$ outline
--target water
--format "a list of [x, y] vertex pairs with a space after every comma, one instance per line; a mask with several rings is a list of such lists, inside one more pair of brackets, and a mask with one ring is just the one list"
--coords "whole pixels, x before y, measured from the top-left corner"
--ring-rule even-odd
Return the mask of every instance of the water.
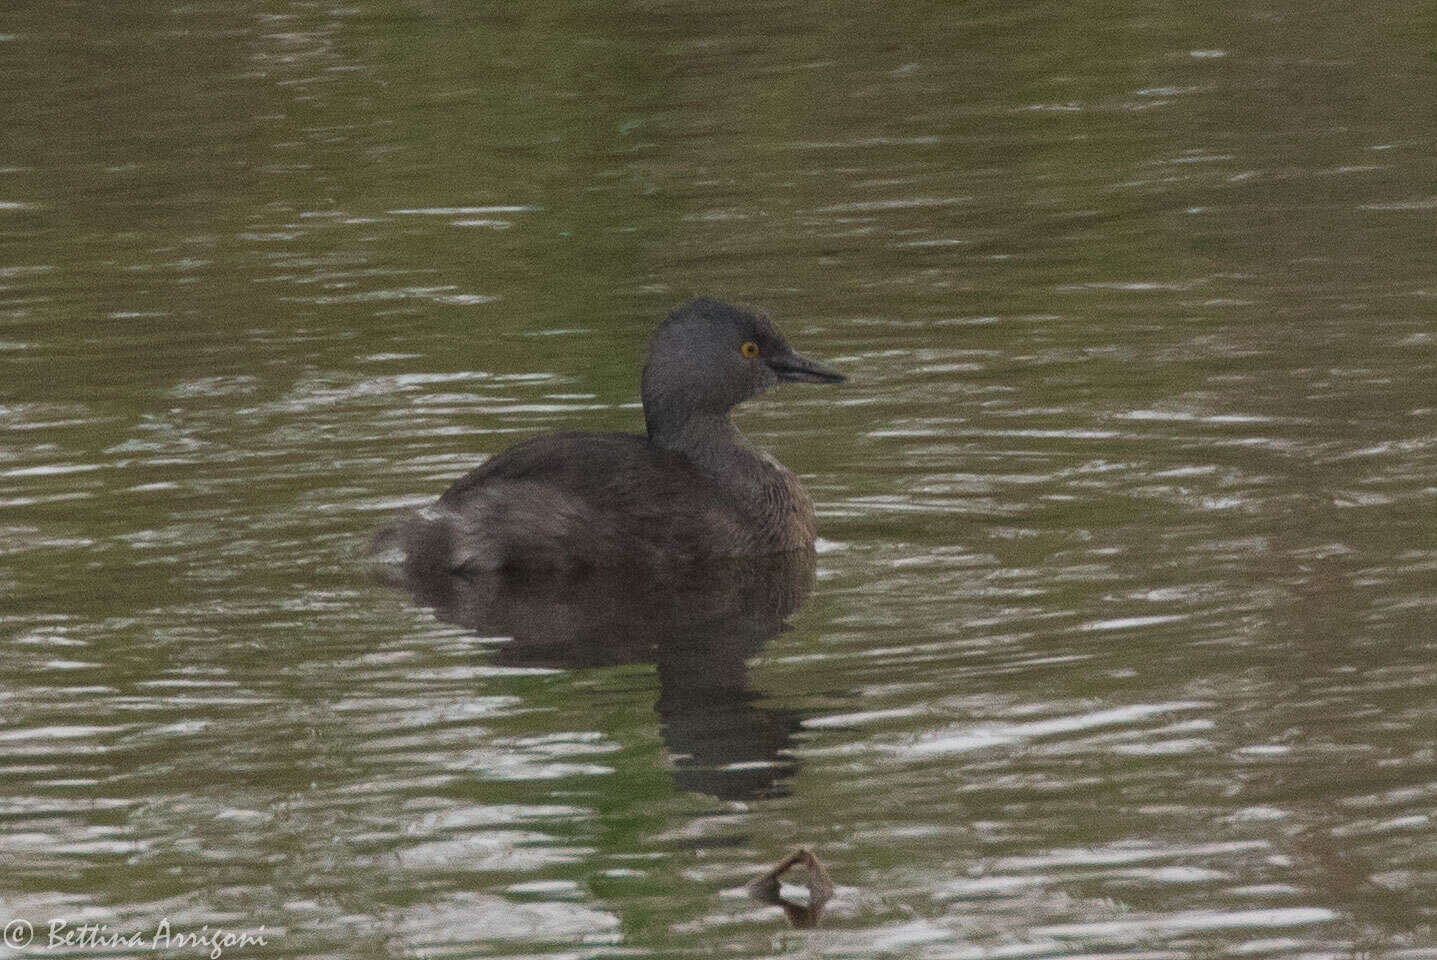
[[[560, 5], [468, 13], [433, 4], [69, 4], [13, 2], [0, 18], [0, 597], [0, 919], [34, 923], [37, 940], [0, 955], [46, 956], [52, 920], [123, 933], [263, 930], [267, 940], [226, 956], [1437, 957], [1433, 613], [1437, 603], [1437, 346], [1431, 242], [1437, 168], [1430, 23], [1399, 4], [1091, 8], [1054, 6]], [[698, 292], [764, 305], [799, 348], [851, 375], [841, 387], [783, 387], [743, 411], [742, 428], [806, 478], [821, 512], [817, 569], [746, 567], [703, 581], [416, 597], [371, 578], [361, 558], [371, 530], [510, 442], [546, 429], [637, 429], [636, 374], [648, 332], [666, 309]], [[801, 932], [742, 888], [800, 844], [817, 851], [837, 888], [816, 929]], [[147, 947], [90, 947], [89, 955], [151, 955]]]

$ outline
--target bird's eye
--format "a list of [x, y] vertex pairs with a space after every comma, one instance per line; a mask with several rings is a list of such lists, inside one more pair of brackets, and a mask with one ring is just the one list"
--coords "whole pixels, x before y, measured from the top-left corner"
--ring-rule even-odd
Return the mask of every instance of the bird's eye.
[[741, 345], [741, 352], [744, 357], [749, 358], [753, 358], [758, 356], [760, 351], [759, 345], [754, 341], [747, 341]]

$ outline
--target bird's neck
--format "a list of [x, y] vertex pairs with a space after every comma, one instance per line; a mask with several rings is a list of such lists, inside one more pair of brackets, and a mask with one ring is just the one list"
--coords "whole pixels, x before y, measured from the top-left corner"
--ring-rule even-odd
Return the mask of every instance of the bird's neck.
[[681, 453], [710, 475], [721, 477], [743, 467], [753, 455], [742, 435], [733, 424], [727, 411], [720, 413], [694, 412], [677, 423], [648, 424], [648, 437], [655, 446]]
[[815, 536], [813, 507], [811, 501], [796, 476], [774, 460], [751, 447], [725, 413], [717, 415], [694, 414], [681, 421], [656, 427], [650, 420], [649, 439], [655, 446], [682, 454], [730, 495], [750, 519], [755, 551], [785, 550], [810, 547]]

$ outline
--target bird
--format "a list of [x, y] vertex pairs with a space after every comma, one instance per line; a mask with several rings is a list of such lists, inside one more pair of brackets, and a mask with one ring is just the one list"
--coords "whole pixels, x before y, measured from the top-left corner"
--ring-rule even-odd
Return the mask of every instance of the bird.
[[764, 311], [701, 296], [670, 311], [653, 334], [640, 380], [646, 433], [559, 432], [533, 437], [498, 453], [453, 483], [436, 501], [396, 520], [375, 538], [374, 550], [400, 560], [408, 573], [464, 574], [636, 566], [652, 569], [730, 558], [763, 556], [813, 548], [817, 529], [812, 501], [798, 478], [775, 458], [753, 446], [731, 422], [734, 407], [782, 382], [840, 383], [847, 377], [796, 352]]

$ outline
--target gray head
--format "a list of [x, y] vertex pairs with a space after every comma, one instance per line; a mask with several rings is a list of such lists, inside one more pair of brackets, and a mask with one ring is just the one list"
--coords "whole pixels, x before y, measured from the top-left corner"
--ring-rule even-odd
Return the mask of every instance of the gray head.
[[680, 432], [686, 422], [695, 416], [725, 418], [733, 407], [782, 381], [825, 383], [844, 381], [846, 377], [793, 351], [765, 313], [707, 298], [698, 298], [678, 308], [663, 321], [651, 341], [649, 355], [642, 374], [642, 394], [649, 438], [656, 441]]

